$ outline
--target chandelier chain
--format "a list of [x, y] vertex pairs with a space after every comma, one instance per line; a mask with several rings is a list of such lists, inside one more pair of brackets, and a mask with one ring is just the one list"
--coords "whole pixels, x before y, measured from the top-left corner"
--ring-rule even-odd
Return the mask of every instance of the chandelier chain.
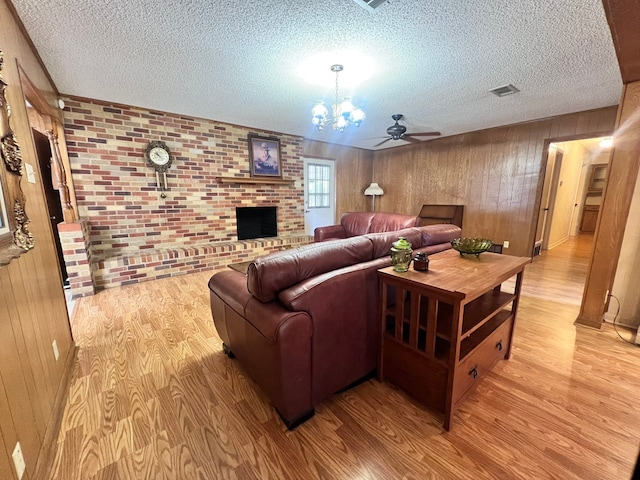
[[334, 115], [338, 115], [338, 107], [339, 105], [338, 100], [339, 102], [338, 77], [339, 71], [336, 71], [335, 88], [335, 104], [334, 108], [335, 112]]

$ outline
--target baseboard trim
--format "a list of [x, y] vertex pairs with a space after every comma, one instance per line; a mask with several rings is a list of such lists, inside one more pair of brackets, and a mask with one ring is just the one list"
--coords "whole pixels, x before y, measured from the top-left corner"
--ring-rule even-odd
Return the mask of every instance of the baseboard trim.
[[57, 438], [61, 424], [64, 412], [64, 408], [67, 402], [73, 370], [78, 349], [74, 341], [65, 360], [64, 371], [58, 388], [51, 413], [48, 421], [38, 457], [35, 467], [33, 478], [39, 479], [50, 478], [50, 473], [57, 450]]

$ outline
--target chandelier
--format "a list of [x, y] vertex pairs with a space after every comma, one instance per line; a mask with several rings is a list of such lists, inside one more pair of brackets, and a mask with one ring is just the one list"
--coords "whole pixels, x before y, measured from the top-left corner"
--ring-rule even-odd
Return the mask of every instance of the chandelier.
[[335, 102], [332, 106], [332, 117], [328, 118], [329, 113], [323, 101], [318, 101], [312, 110], [312, 123], [319, 131], [323, 130], [325, 126], [331, 126], [342, 133], [347, 126], [352, 125], [359, 127], [365, 117], [363, 110], [352, 104], [350, 98], [345, 97], [341, 103], [339, 103], [338, 89], [338, 74], [344, 69], [343, 65], [336, 64], [331, 66], [331, 71], [335, 72], [336, 77], [335, 86]]

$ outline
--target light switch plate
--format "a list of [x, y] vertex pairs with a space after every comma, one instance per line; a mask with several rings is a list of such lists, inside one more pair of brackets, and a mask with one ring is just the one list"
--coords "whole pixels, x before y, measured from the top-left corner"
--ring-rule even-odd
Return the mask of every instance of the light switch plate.
[[28, 163], [24, 163], [27, 175], [27, 181], [30, 183], [36, 183], [35, 173], [32, 165]]
[[57, 361], [59, 357], [59, 352], [56, 340], [53, 340], [52, 345], [53, 350], [55, 359]]
[[17, 475], [18, 480], [21, 480], [24, 473], [26, 467], [21, 449], [20, 443], [17, 442], [12, 455], [13, 460]]

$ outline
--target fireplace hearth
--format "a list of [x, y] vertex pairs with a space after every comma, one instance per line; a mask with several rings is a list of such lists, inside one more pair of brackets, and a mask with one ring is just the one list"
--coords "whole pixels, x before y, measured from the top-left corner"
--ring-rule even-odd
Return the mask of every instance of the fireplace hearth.
[[236, 207], [237, 232], [238, 240], [243, 240], [259, 238], [273, 237], [277, 237], [277, 207]]

